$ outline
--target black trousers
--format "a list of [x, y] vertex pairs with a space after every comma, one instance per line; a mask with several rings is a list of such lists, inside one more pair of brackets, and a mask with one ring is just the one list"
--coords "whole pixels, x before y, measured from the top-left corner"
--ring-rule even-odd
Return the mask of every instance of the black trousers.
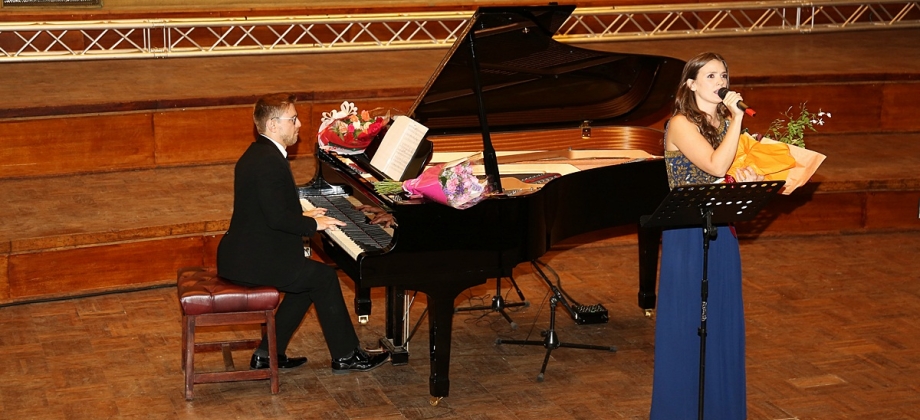
[[[269, 284], [285, 294], [275, 314], [277, 347], [279, 354], [284, 354], [294, 333], [300, 325], [310, 307], [315, 303], [317, 316], [332, 359], [347, 357], [360, 344], [344, 301], [340, 283], [334, 269], [323, 263], [307, 259], [304, 268], [298, 273], [294, 282], [287, 284]], [[264, 336], [259, 350], [267, 352], [268, 348], [267, 341]], [[240, 285], [253, 286], [244, 282], [234, 281]]]

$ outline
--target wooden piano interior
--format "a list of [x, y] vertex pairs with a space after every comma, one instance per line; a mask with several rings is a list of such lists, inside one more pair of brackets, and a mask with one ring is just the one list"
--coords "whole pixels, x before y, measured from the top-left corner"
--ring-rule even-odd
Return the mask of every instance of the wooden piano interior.
[[[591, 127], [591, 138], [583, 138], [581, 128], [567, 129], [492, 133], [491, 138], [496, 151], [529, 150], [596, 149], [631, 149], [642, 150], [652, 155], [661, 156], [663, 152], [662, 138], [663, 134], [660, 130], [643, 127], [615, 126], [617, 127]], [[482, 149], [482, 136], [479, 134], [431, 137], [436, 151], [466, 151]]]

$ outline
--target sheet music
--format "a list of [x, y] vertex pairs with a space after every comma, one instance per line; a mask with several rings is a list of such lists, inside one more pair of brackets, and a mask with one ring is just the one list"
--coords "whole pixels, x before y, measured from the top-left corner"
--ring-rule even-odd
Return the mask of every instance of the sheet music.
[[406, 169], [422, 140], [427, 132], [428, 128], [406, 116], [398, 116], [388, 129], [377, 151], [370, 162], [373, 166], [392, 179], [401, 181]]

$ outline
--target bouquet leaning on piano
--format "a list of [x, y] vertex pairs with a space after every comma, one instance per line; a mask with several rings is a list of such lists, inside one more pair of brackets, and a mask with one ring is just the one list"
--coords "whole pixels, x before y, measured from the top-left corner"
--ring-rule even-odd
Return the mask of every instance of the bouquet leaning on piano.
[[488, 196], [489, 189], [486, 181], [477, 177], [473, 172], [473, 167], [468, 157], [456, 161], [438, 164], [427, 168], [419, 177], [401, 182], [392, 180], [379, 181], [373, 184], [377, 193], [388, 195], [406, 193], [413, 197], [423, 197], [431, 201], [458, 209], [465, 209], [473, 206]]

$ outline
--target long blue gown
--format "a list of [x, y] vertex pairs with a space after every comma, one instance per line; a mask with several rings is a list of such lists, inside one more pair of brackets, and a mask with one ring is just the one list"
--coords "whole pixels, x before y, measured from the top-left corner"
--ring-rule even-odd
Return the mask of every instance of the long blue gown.
[[[651, 420], [689, 420], [698, 418], [700, 349], [701, 291], [703, 253], [703, 236], [701, 228], [666, 229], [663, 233], [655, 337], [655, 352]], [[708, 256], [708, 281], [706, 357], [705, 363], [704, 420], [746, 420], [745, 333], [742, 294], [740, 256], [738, 242], [729, 226], [719, 226], [717, 238], [710, 241]], [[712, 183], [716, 178], [696, 168], [681, 152], [665, 151], [670, 187], [678, 185]]]

